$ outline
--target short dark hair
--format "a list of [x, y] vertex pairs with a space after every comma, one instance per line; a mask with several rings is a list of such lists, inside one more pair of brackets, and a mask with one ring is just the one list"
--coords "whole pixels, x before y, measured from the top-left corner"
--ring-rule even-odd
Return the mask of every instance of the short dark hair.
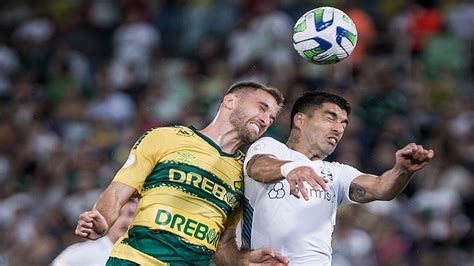
[[294, 128], [293, 127], [293, 122], [294, 118], [297, 113], [303, 113], [309, 117], [313, 115], [314, 110], [318, 109], [325, 103], [333, 103], [337, 105], [342, 109], [346, 111], [348, 115], [351, 113], [351, 107], [348, 101], [341, 96], [326, 92], [320, 91], [312, 91], [304, 94], [297, 99], [293, 106], [291, 113], [291, 120], [290, 129]]
[[268, 93], [275, 98], [276, 101], [279, 106], [282, 107], [284, 102], [284, 97], [282, 93], [276, 88], [272, 87], [269, 87], [259, 83], [250, 81], [243, 81], [232, 84], [229, 88], [225, 94], [226, 95], [231, 93], [235, 93], [239, 91], [250, 90], [254, 91], [258, 90], [262, 90]]

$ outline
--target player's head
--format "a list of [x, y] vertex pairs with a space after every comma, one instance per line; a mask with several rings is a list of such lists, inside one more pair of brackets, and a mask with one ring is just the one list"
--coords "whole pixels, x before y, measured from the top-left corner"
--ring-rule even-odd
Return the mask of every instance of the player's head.
[[348, 117], [351, 112], [351, 107], [347, 100], [340, 96], [326, 92], [314, 91], [306, 93], [297, 99], [293, 106], [291, 113], [291, 134], [299, 134], [302, 142], [306, 145], [320, 158], [325, 158], [333, 152], [340, 140], [348, 123]]
[[121, 209], [119, 215], [117, 219], [110, 229], [107, 235], [110, 239], [113, 243], [114, 242], [120, 237], [125, 234], [134, 216], [137, 205], [137, 200], [133, 198], [131, 198]]
[[236, 129], [241, 140], [245, 144], [253, 142], [265, 132], [275, 119], [283, 104], [284, 98], [281, 92], [277, 89], [253, 82], [238, 82], [231, 86], [225, 94], [221, 104], [221, 109], [224, 107], [228, 112], [230, 124]]

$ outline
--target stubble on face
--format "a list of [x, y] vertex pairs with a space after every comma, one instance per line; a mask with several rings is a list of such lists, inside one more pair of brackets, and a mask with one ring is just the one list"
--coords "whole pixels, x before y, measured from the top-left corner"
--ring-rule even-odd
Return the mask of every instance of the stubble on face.
[[290, 135], [288, 141], [286, 142], [290, 145], [297, 144], [301, 142], [301, 140], [300, 136]]
[[313, 145], [311, 145], [311, 150], [315, 151], [315, 155], [316, 154], [318, 158], [325, 158], [330, 155], [334, 152], [335, 148], [323, 148], [322, 145], [317, 144], [319, 143], [313, 143]]
[[249, 144], [255, 141], [258, 137], [259, 136], [253, 136], [253, 135], [248, 129], [246, 125], [248, 120], [247, 116], [242, 108], [237, 108], [230, 114], [229, 119], [230, 122], [234, 127], [237, 131], [239, 137], [241, 141], [245, 144]]

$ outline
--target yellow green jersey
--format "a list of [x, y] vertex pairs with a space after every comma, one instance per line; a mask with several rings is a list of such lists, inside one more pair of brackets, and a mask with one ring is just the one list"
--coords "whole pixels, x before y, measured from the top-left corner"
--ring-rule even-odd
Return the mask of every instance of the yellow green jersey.
[[112, 259], [116, 261], [124, 260], [141, 264], [163, 265], [177, 263], [208, 264], [212, 255], [215, 251], [220, 236], [226, 228], [234, 228], [240, 218], [240, 203], [243, 192], [243, 182], [242, 169], [244, 154], [238, 151], [234, 154], [225, 153], [210, 139], [192, 127], [174, 126], [153, 129], [144, 134], [134, 145], [127, 161], [114, 177], [113, 182], [123, 183], [136, 189], [139, 200], [135, 216], [126, 235], [117, 241], [111, 253]]

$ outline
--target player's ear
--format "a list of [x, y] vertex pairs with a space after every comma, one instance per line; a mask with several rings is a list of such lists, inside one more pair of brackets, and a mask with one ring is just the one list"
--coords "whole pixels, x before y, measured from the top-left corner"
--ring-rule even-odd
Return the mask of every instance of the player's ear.
[[222, 106], [227, 109], [234, 109], [236, 105], [237, 101], [237, 95], [231, 93], [226, 95], [225, 95], [222, 102]]
[[299, 112], [295, 114], [293, 118], [293, 126], [296, 128], [301, 129], [306, 120], [306, 115], [300, 112]]

